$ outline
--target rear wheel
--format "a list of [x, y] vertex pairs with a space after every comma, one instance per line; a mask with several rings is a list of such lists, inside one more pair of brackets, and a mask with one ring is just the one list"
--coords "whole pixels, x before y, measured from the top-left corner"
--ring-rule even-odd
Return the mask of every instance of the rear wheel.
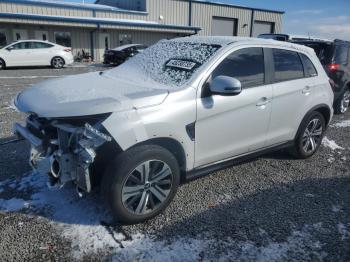
[[300, 127], [292, 149], [291, 150], [292, 155], [298, 158], [303, 159], [308, 158], [315, 154], [321, 145], [324, 134], [326, 128], [326, 124], [325, 119], [321, 113], [315, 111], [305, 118]]
[[1, 70], [5, 69], [6, 65], [3, 59], [0, 58], [0, 70]]
[[102, 191], [107, 201], [110, 205], [113, 216], [119, 222], [126, 224], [133, 224], [142, 222], [151, 218], [162, 212], [169, 204], [175, 195], [180, 181], [180, 173], [178, 164], [176, 158], [167, 150], [159, 146], [153, 145], [146, 145], [133, 148], [120, 154], [110, 165], [107, 169], [102, 182]]
[[60, 69], [64, 67], [63, 66], [65, 65], [65, 62], [63, 58], [59, 57], [54, 57], [51, 61], [51, 66], [56, 69]]
[[341, 114], [345, 113], [348, 109], [350, 105], [350, 88], [347, 88], [344, 92], [342, 96], [338, 100], [335, 105], [335, 111], [337, 114]]

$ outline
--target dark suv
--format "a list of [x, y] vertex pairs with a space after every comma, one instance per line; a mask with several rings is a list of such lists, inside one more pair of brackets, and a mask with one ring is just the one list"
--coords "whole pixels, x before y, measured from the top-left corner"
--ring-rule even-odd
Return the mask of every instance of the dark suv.
[[302, 40], [298, 41], [289, 41], [291, 42], [304, 45], [313, 48], [315, 51], [330, 78], [334, 81], [333, 88], [335, 95], [334, 105], [335, 113], [339, 114], [344, 113], [348, 110], [350, 102], [350, 42], [345, 41], [341, 40], [330, 41], [312, 40]]

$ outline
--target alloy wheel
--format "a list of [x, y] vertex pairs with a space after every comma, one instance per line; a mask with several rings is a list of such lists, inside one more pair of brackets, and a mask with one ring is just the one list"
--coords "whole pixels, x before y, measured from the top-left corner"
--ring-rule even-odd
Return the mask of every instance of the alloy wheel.
[[56, 57], [55, 59], [54, 57], [52, 63], [54, 68], [62, 68], [64, 66], [64, 62], [62, 58]]
[[314, 118], [309, 122], [303, 135], [302, 142], [302, 146], [305, 153], [311, 153], [315, 152], [317, 148], [320, 144], [322, 140], [323, 130], [323, 128], [321, 120], [317, 118]]
[[4, 68], [4, 63], [0, 58], [0, 70]]
[[345, 113], [348, 109], [350, 104], [350, 90], [346, 90], [341, 101], [341, 113]]
[[158, 160], [150, 160], [138, 165], [127, 177], [122, 188], [122, 202], [124, 206], [128, 211], [137, 215], [142, 215], [150, 213], [158, 209], [167, 199], [172, 189], [173, 175], [171, 169], [165, 162]]

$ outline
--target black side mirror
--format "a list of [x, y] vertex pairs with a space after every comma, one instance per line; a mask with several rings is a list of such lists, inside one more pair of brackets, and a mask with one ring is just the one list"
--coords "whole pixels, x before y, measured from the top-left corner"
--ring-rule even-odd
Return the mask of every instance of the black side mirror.
[[217, 76], [211, 81], [210, 86], [210, 91], [214, 94], [230, 96], [234, 96], [239, 94], [242, 92], [242, 88], [241, 83], [238, 79], [232, 77], [224, 76]]

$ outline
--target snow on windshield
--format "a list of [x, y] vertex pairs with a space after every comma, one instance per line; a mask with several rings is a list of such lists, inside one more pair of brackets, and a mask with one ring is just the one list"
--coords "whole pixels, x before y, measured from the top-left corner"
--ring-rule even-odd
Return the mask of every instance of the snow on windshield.
[[208, 61], [211, 56], [222, 47], [220, 45], [206, 44], [195, 42], [187, 42], [163, 40], [147, 49], [142, 53], [136, 56], [125, 64], [129, 69], [139, 73], [141, 72], [154, 81], [166, 85], [174, 87], [184, 85], [199, 68]]

